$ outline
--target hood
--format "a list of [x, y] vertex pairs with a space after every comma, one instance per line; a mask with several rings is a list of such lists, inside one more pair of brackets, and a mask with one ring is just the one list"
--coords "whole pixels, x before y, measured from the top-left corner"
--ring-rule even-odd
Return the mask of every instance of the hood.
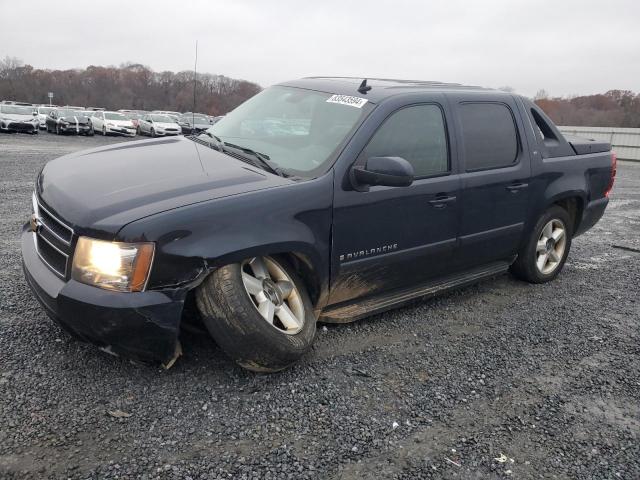
[[79, 123], [87, 123], [89, 120], [88, 116], [83, 115], [79, 115], [77, 116], [69, 116], [59, 117], [60, 122], [61, 121], [65, 121], [71, 123], [75, 123], [76, 121]]
[[38, 117], [30, 114], [22, 115], [23, 114], [18, 114], [0, 113], [0, 118], [17, 121], [26, 122], [24, 121], [29, 122], [34, 119], [38, 119]]
[[38, 178], [37, 191], [42, 201], [57, 213], [59, 217], [81, 232], [106, 237], [114, 235], [126, 224], [144, 217], [190, 204], [261, 189], [285, 185], [293, 181], [269, 173], [215, 150], [182, 137], [127, 142], [75, 153], [58, 158], [46, 164]]
[[180, 127], [177, 123], [161, 122], [155, 122], [154, 121], [153, 126], [163, 128], [173, 128], [180, 129]]
[[105, 119], [104, 122], [106, 124], [110, 124], [123, 127], [128, 127], [132, 128], [133, 124], [131, 120], [113, 120]]

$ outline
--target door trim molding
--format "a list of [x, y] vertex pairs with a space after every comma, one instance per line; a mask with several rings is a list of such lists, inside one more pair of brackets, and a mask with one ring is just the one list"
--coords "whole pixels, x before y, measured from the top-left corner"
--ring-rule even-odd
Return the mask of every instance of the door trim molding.
[[[339, 262], [341, 273], [345, 267], [361, 267], [367, 263], [376, 264], [385, 264], [389, 262], [393, 262], [430, 255], [446, 251], [455, 247], [457, 241], [455, 237], [446, 240], [404, 249], [398, 249], [386, 253], [366, 255], [366, 252], [376, 250], [376, 248], [361, 250], [358, 253], [358, 259], [340, 261], [341, 256], [351, 255], [353, 254], [340, 254], [338, 261]], [[392, 245], [400, 245], [396, 243]]]
[[524, 228], [524, 222], [519, 222], [517, 223], [479, 232], [460, 236], [460, 246], [467, 246], [476, 243], [500, 237], [505, 235], [516, 234], [520, 234]]

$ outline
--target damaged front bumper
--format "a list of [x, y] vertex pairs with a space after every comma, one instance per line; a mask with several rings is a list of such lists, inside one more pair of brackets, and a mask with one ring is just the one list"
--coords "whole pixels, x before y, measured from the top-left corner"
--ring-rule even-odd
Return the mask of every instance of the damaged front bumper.
[[39, 128], [39, 123], [35, 123], [30, 121], [4, 120], [0, 125], [0, 130], [9, 132], [26, 133], [33, 133], [38, 132]]
[[184, 303], [189, 288], [126, 293], [113, 292], [86, 285], [73, 280], [64, 280], [52, 272], [41, 259], [37, 252], [32, 232], [26, 229], [22, 232], [22, 254], [25, 277], [31, 289], [49, 316], [65, 330], [77, 338], [96, 345], [109, 352], [146, 362], [159, 362], [168, 367], [172, 364], [180, 353], [179, 332]]

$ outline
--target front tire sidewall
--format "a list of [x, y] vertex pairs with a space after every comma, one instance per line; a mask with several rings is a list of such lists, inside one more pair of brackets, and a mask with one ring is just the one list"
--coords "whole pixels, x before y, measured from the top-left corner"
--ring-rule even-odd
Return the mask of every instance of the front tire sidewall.
[[[569, 215], [566, 210], [558, 206], [553, 206], [542, 215], [538, 220], [526, 244], [521, 251], [511, 270], [520, 279], [533, 283], [543, 283], [548, 282], [556, 278], [562, 270], [568, 256], [571, 246], [573, 231], [573, 226]], [[548, 274], [544, 274], [537, 268], [536, 263], [537, 258], [536, 251], [537, 243], [544, 226], [552, 220], [560, 221], [564, 226], [566, 238], [566, 243], [564, 252], [560, 262], [556, 268]]]
[[289, 264], [283, 259], [270, 257], [286, 271], [297, 289], [303, 302], [305, 315], [303, 328], [297, 334], [289, 335], [268, 324], [260, 314], [247, 293], [242, 280], [242, 272], [239, 264], [228, 265], [217, 270], [206, 279], [196, 292], [196, 300], [204, 322], [211, 335], [221, 348], [240, 365], [247, 369], [258, 372], [274, 372], [284, 369], [297, 362], [311, 347], [316, 332], [316, 320], [314, 310], [303, 283]]

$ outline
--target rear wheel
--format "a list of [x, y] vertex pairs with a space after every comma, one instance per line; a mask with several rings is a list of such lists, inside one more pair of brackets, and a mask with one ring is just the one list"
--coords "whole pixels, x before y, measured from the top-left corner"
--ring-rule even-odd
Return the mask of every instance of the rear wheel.
[[572, 237], [571, 218], [566, 210], [558, 206], [553, 206], [542, 215], [536, 224], [526, 244], [519, 253], [516, 261], [511, 268], [512, 274], [521, 279], [533, 283], [544, 283], [554, 279], [559, 274], [563, 267], [570, 250]]
[[274, 257], [255, 257], [236, 264], [228, 265], [213, 272], [196, 291], [197, 304], [207, 328], [220, 347], [240, 365], [252, 371], [265, 372], [279, 371], [293, 364], [310, 348], [315, 334], [316, 320], [312, 305], [302, 282], [290, 265], [282, 259]]

